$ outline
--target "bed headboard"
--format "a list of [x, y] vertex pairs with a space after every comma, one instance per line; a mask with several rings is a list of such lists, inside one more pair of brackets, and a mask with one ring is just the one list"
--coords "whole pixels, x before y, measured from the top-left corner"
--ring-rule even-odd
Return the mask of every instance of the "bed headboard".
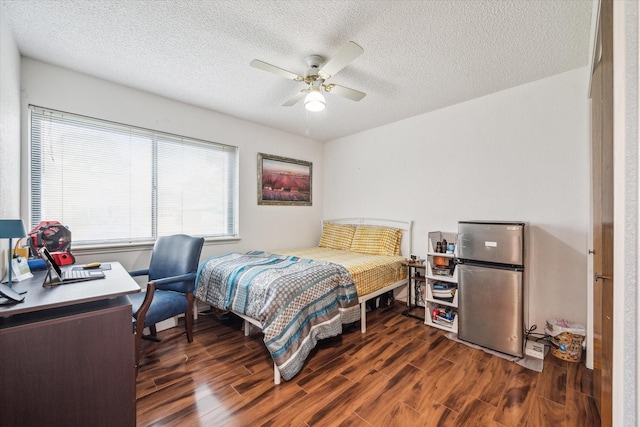
[[363, 225], [370, 225], [390, 227], [396, 228], [402, 230], [402, 238], [400, 251], [402, 256], [408, 258], [411, 254], [413, 250], [412, 243], [412, 229], [413, 221], [405, 221], [389, 219], [367, 218], [333, 218], [331, 219], [323, 219], [321, 222], [321, 227], [327, 221], [340, 224]]

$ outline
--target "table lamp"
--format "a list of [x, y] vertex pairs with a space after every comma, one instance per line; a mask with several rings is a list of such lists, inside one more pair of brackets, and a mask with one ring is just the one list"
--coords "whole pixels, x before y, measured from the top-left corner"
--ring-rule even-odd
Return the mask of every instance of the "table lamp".
[[21, 219], [0, 219], [0, 238], [9, 238], [8, 261], [7, 267], [8, 273], [8, 285], [10, 289], [12, 285], [12, 252], [13, 248], [12, 243], [12, 238], [20, 238], [26, 236], [26, 232], [23, 223]]

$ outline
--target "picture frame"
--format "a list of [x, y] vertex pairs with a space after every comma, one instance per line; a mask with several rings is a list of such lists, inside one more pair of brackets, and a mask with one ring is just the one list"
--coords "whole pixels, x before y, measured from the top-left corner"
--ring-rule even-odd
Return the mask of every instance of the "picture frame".
[[301, 206], [312, 206], [312, 162], [262, 153], [258, 153], [258, 205], [278, 205]]

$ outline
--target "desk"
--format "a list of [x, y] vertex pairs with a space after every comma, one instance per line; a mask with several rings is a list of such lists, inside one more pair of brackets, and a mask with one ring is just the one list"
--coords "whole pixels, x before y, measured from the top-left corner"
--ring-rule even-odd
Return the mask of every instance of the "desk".
[[118, 262], [111, 262], [111, 270], [105, 270], [106, 277], [102, 279], [42, 288], [45, 272], [36, 272], [33, 278], [14, 284], [16, 290], [28, 290], [24, 302], [0, 307], [0, 426], [136, 426], [135, 393], [134, 338], [132, 324], [131, 304], [126, 295], [140, 291], [140, 287]]

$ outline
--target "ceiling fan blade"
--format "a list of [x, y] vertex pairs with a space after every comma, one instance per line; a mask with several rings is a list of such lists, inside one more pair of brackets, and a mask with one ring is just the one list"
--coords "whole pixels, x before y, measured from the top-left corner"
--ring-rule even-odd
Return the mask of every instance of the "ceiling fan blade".
[[293, 106], [303, 98], [305, 97], [309, 90], [305, 89], [296, 94], [283, 104], [283, 106]]
[[250, 62], [251, 66], [256, 68], [276, 74], [295, 81], [303, 81], [304, 78], [296, 74], [275, 66], [256, 59], [255, 59]]
[[331, 59], [323, 66], [319, 73], [324, 79], [327, 79], [334, 75], [341, 70], [352, 61], [364, 52], [363, 48], [351, 41], [350, 41]]
[[324, 86], [326, 92], [343, 97], [350, 99], [354, 101], [359, 101], [364, 98], [366, 94], [357, 90], [338, 85], [333, 84], [329, 84]]

